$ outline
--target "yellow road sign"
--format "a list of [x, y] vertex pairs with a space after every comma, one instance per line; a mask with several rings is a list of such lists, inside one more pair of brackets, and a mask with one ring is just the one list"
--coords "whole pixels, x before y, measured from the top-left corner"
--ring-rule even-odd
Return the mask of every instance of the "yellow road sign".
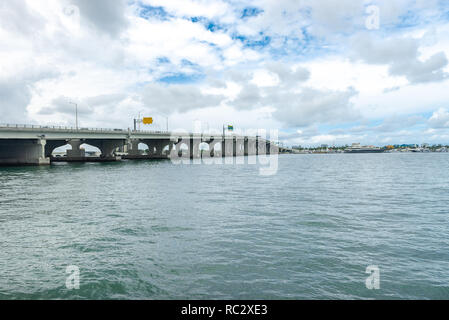
[[153, 122], [153, 118], [151, 117], [145, 117], [142, 122], [144, 123], [142, 124], [152, 124]]

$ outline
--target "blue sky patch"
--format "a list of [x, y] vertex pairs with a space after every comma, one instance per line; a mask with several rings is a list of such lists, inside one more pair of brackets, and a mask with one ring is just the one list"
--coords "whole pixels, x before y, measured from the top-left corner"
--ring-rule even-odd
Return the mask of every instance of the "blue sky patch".
[[226, 28], [218, 23], [208, 19], [204, 17], [196, 16], [198, 17], [191, 17], [190, 20], [194, 23], [199, 23], [203, 24], [206, 29], [212, 32], [215, 32], [221, 30], [226, 30]]
[[158, 7], [142, 4], [140, 4], [140, 10], [139, 15], [140, 17], [148, 20], [152, 18], [158, 19], [161, 20], [168, 20], [169, 16], [169, 15], [165, 10], [163, 7]]
[[243, 9], [241, 16], [242, 20], [243, 19], [250, 17], [253, 17], [258, 15], [264, 12], [263, 11], [263, 10], [256, 7], [247, 7]]
[[162, 77], [157, 81], [169, 84], [185, 84], [189, 83], [196, 82], [204, 78], [204, 75], [198, 74], [193, 74], [177, 73], [173, 73]]
[[163, 64], [170, 63], [170, 60], [166, 57], [159, 57], [158, 56], [157, 61], [159, 64]]
[[231, 38], [235, 39], [240, 40], [245, 47], [252, 48], [262, 48], [266, 47], [270, 44], [271, 40], [271, 37], [264, 35], [261, 32], [260, 37], [246, 37], [242, 35], [235, 35]]
[[199, 65], [190, 61], [191, 60], [186, 59], [182, 59], [181, 61], [181, 65], [185, 67], [188, 67], [199, 68]]

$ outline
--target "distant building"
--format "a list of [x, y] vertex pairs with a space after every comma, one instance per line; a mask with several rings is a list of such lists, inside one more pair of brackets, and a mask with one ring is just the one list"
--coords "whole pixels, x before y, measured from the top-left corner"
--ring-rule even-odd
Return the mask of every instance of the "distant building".
[[399, 145], [394, 145], [395, 148], [416, 148], [419, 146], [416, 144], [403, 144]]

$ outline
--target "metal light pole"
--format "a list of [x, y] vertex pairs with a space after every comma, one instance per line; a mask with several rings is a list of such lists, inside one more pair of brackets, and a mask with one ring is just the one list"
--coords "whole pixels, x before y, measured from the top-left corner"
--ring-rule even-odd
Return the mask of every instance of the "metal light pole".
[[166, 120], [166, 130], [168, 133], [169, 129], [169, 117], [163, 114], [161, 114], [163, 118], [164, 117]]
[[75, 106], [76, 120], [76, 130], [78, 130], [78, 110], [77, 105], [75, 102]]
[[169, 129], [169, 118], [166, 114], [159, 112], [160, 115], [166, 119], [166, 130], [168, 133]]
[[76, 130], [78, 130], [78, 112], [77, 103], [71, 102], [70, 100], [69, 104], [71, 104], [75, 105], [75, 113], [76, 121], [75, 126], [76, 124]]
[[139, 111], [138, 118], [138, 129], [140, 132], [141, 128], [141, 111]]

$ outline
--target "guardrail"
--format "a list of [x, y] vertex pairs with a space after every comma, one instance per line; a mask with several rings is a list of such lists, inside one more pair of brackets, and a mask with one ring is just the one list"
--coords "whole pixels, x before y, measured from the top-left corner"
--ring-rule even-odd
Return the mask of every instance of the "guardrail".
[[168, 131], [158, 131], [136, 130], [136, 131], [128, 129], [101, 128], [78, 128], [66, 126], [57, 126], [47, 125], [49, 126], [22, 124], [0, 124], [0, 128], [17, 129], [23, 129], [27, 130], [40, 129], [55, 131], [88, 132], [93, 132], [116, 133], [127, 133], [127, 132], [155, 134], [168, 134]]
[[[23, 130], [31, 131], [36, 130], [41, 130], [58, 132], [83, 133], [100, 133], [123, 134], [173, 134], [169, 131], [155, 131], [137, 130], [125, 129], [103, 128], [86, 128], [88, 127], [79, 128], [64, 126], [47, 125], [45, 126], [41, 125], [19, 124], [0, 124], [0, 129]], [[199, 135], [204, 135], [208, 136], [208, 133], [198, 134]], [[236, 134], [231, 134], [231, 136], [236, 136]], [[173, 133], [177, 136], [176, 132]]]

